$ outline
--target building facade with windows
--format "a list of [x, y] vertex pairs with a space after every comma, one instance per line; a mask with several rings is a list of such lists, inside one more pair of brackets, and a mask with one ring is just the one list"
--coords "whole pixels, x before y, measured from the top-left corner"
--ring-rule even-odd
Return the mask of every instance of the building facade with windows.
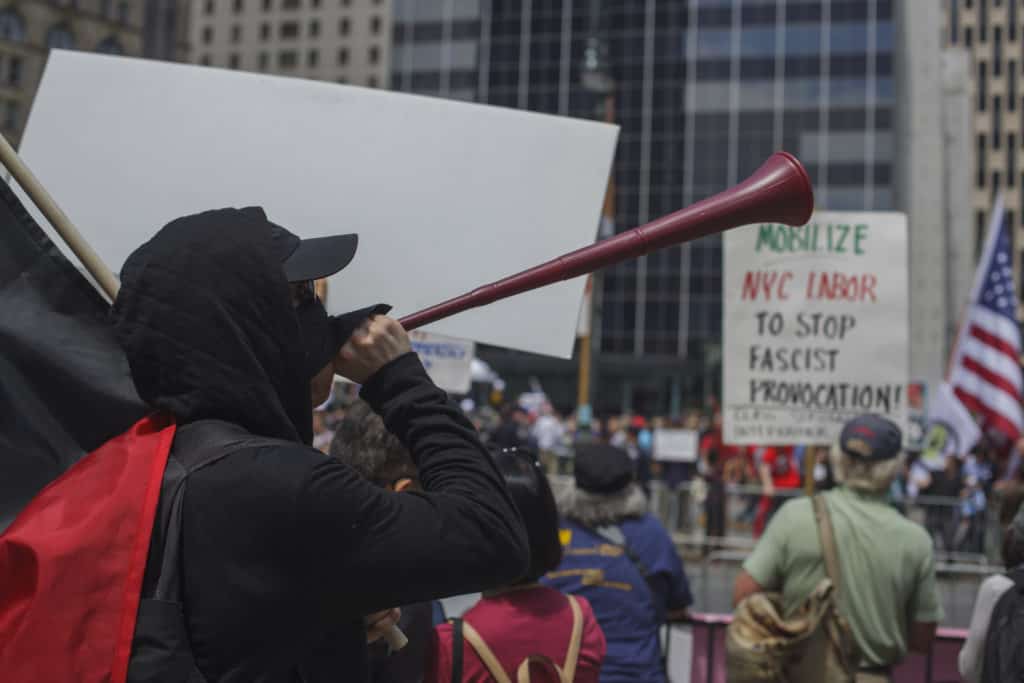
[[41, 77], [50, 48], [81, 50], [115, 54], [142, 55], [143, 3], [129, 0], [14, 0], [0, 3], [0, 131], [15, 145], [19, 144], [30, 106]]
[[374, 87], [386, 86], [391, 48], [391, 0], [192, 0], [190, 33], [191, 61], [209, 66], [294, 76]]
[[972, 188], [971, 203], [972, 216], [971, 229], [977, 252], [983, 242], [995, 196], [1001, 192], [1005, 202], [1007, 219], [1012, 226], [1011, 234], [1019, 256], [1015, 265], [1019, 298], [1024, 298], [1024, 280], [1021, 276], [1024, 265], [1024, 169], [1019, 161], [1024, 145], [1024, 2], [1020, 0], [946, 0], [946, 24], [944, 33], [946, 43], [966, 51], [970, 57], [970, 96], [973, 124], [973, 165], [970, 183]]
[[[621, 132], [614, 168], [616, 230], [631, 228], [726, 189], [744, 178], [776, 149], [792, 151], [804, 162], [814, 181], [818, 207], [836, 210], [884, 210], [896, 208], [894, 158], [897, 96], [894, 69], [894, 0], [622, 0], [395, 0], [394, 51], [391, 82], [394, 89], [578, 117], [598, 117], [604, 97], [585, 88], [581, 70], [589, 39], [597, 38], [606, 70], [615, 81], [610, 104]], [[714, 237], [649, 255], [605, 272], [596, 296], [595, 353], [592, 402], [598, 414], [631, 410], [647, 414], [671, 414], [720, 394], [722, 241]], [[532, 374], [545, 376], [545, 388], [563, 408], [575, 403], [576, 364], [487, 349], [483, 356], [513, 385]]]
[[148, 58], [169, 61], [187, 61], [189, 56], [189, 13], [192, 0], [144, 0], [144, 45], [143, 56]]

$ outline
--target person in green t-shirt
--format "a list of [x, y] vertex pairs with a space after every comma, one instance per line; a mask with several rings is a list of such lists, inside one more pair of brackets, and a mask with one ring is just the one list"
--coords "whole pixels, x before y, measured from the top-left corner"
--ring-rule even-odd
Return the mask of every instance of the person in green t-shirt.
[[[902, 433], [894, 423], [875, 415], [864, 415], [847, 422], [831, 455], [839, 487], [823, 494], [835, 531], [844, 599], [839, 608], [849, 621], [861, 653], [862, 680], [888, 680], [891, 669], [903, 659], [908, 650], [927, 652], [943, 613], [937, 594], [932, 541], [924, 528], [904, 517], [887, 503], [886, 493], [902, 466]], [[787, 616], [791, 615], [826, 574], [811, 498], [804, 497], [787, 502], [773, 518], [737, 578], [733, 595], [734, 605], [758, 591], [781, 591]]]

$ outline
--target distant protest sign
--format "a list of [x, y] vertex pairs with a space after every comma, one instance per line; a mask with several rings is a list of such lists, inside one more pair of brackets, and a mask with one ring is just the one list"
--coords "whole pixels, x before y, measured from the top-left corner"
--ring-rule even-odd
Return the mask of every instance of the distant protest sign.
[[727, 233], [724, 239], [725, 271], [723, 283], [723, 410], [725, 442], [736, 444], [824, 444], [834, 441], [846, 419], [867, 412], [884, 414], [902, 426], [906, 424], [909, 345], [907, 251], [907, 224], [905, 214], [886, 212], [818, 212], [806, 226], [792, 227], [776, 224], [749, 225]]
[[696, 430], [659, 428], [653, 431], [653, 455], [656, 460], [670, 462], [685, 462], [689, 463], [696, 462], [698, 455], [699, 434]]

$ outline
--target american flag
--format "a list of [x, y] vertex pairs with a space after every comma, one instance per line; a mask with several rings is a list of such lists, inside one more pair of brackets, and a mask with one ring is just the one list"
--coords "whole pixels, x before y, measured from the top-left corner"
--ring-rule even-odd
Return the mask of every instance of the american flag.
[[985, 429], [998, 431], [1010, 439], [1016, 439], [1024, 433], [1024, 411], [1022, 405], [1021, 339], [1017, 313], [1017, 299], [1013, 276], [1010, 235], [1001, 198], [995, 204], [984, 251], [951, 365], [950, 383], [962, 403], [979, 417]]

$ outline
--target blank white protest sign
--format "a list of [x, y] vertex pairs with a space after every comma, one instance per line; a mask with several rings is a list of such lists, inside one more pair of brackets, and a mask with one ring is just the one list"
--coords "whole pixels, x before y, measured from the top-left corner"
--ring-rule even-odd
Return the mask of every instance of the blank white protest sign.
[[[262, 205], [271, 219], [305, 238], [356, 231], [360, 237], [359, 250], [351, 266], [330, 280], [329, 309], [333, 314], [379, 302], [392, 303], [397, 318], [585, 245], [594, 241], [619, 128], [601, 123], [335, 84], [144, 60], [52, 50], [21, 145], [21, 156], [114, 272], [137, 247], [173, 218], [214, 208]], [[585, 280], [578, 278], [455, 316], [426, 328], [446, 335], [569, 358]]]

